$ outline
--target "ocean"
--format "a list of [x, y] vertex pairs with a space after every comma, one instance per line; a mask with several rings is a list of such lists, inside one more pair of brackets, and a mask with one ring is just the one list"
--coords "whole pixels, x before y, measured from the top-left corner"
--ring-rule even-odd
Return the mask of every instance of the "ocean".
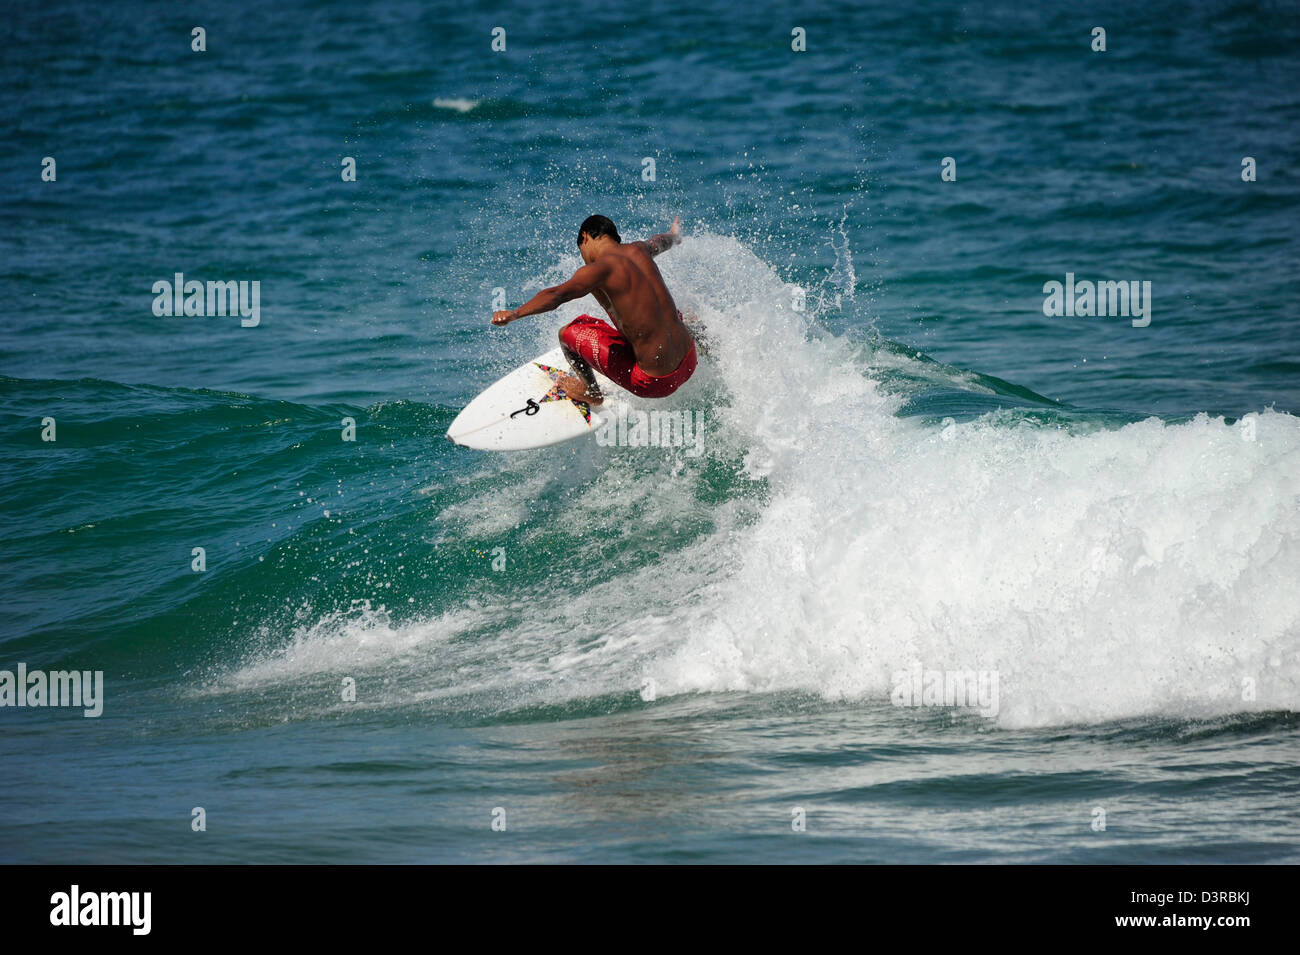
[[[0, 457], [0, 671], [102, 673], [98, 707], [15, 705], [28, 688], [0, 681], [0, 861], [11, 863], [729, 862], [734, 863], [1296, 863], [1300, 855], [1300, 335], [1297, 331], [1300, 187], [1300, 17], [1285, 3], [746, 4], [160, 3], [55, 1], [6, 9], [0, 62], [1, 192]], [[627, 240], [662, 232], [680, 214], [685, 241], [656, 259], [676, 303], [705, 327], [700, 370], [674, 397], [632, 407], [690, 414], [697, 445], [575, 443], [496, 455], [451, 445], [443, 433], [468, 400], [512, 368], [553, 347], [561, 324], [599, 308], [590, 297], [498, 329], [488, 319], [577, 269], [577, 225], [594, 212], [612, 217]], [[172, 314], [170, 285], [182, 281], [245, 283], [244, 313]]]

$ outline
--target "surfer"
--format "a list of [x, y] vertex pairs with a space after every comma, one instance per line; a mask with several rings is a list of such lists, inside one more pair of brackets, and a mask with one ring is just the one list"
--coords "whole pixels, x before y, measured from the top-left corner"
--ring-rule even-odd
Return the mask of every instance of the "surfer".
[[660, 398], [673, 393], [690, 378], [697, 365], [695, 343], [652, 258], [682, 241], [678, 216], [668, 232], [642, 241], [622, 243], [614, 223], [603, 215], [591, 215], [581, 224], [577, 245], [585, 264], [566, 283], [543, 290], [518, 309], [493, 312], [492, 324], [502, 326], [528, 315], [554, 310], [561, 304], [591, 294], [603, 306], [614, 326], [585, 313], [559, 330], [560, 343], [576, 375], [563, 375], [558, 382], [571, 399], [597, 406], [604, 401], [593, 368], [628, 391], [641, 397]]

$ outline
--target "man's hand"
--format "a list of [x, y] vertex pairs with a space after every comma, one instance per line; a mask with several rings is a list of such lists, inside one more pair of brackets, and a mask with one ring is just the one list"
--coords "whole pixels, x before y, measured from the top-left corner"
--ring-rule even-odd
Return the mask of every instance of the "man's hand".
[[520, 318], [554, 310], [564, 303], [584, 296], [601, 287], [602, 283], [609, 277], [611, 266], [609, 260], [599, 260], [579, 268], [570, 279], [560, 285], [544, 289], [527, 302], [513, 310], [494, 311], [492, 319], [492, 325], [503, 326]]
[[674, 221], [668, 232], [653, 236], [641, 243], [646, 250], [651, 256], [655, 256], [678, 244], [682, 241], [680, 223], [680, 215]]

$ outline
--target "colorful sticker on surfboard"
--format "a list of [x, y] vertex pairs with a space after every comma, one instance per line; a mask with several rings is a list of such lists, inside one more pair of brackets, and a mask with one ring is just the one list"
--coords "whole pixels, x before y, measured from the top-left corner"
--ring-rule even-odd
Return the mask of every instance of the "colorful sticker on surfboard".
[[570, 400], [581, 413], [588, 425], [592, 422], [589, 403], [569, 398], [559, 383], [559, 379], [565, 372], [537, 362], [533, 363], [548, 374], [555, 383], [541, 400], [542, 403], [560, 400]]

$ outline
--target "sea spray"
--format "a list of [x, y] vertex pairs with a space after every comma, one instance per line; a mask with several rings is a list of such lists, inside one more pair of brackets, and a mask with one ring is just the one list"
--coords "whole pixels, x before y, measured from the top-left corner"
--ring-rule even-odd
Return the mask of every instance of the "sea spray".
[[[248, 664], [243, 675], [285, 680], [328, 669], [349, 644], [368, 648], [356, 666], [380, 668], [388, 684], [375, 703], [421, 700], [448, 707], [548, 704], [636, 690], [652, 680], [658, 700], [687, 692], [792, 691], [889, 706], [892, 676], [921, 659], [930, 670], [999, 673], [996, 725], [1007, 727], [1107, 721], [1135, 716], [1183, 717], [1300, 708], [1300, 595], [1291, 584], [1300, 574], [1300, 421], [1273, 411], [1251, 416], [1253, 441], [1238, 427], [1205, 415], [1180, 424], [1151, 419], [1072, 430], [996, 414], [942, 426], [896, 415], [905, 398], [878, 386], [871, 351], [821, 331], [817, 315], [789, 310], [790, 286], [737, 240], [693, 237], [690, 256], [661, 259], [668, 286], [705, 324], [713, 346], [695, 379], [673, 400], [708, 409], [708, 442], [699, 458], [609, 453], [592, 443], [482, 461], [472, 482], [438, 513], [441, 548], [510, 549], [510, 572], [484, 579], [490, 598], [415, 620], [324, 622], [302, 632], [295, 653]], [[574, 303], [535, 332], [541, 345], [579, 308]], [[420, 653], [395, 655], [397, 647], [444, 645], [435, 665]], [[448, 643], [447, 619], [459, 620]]]

